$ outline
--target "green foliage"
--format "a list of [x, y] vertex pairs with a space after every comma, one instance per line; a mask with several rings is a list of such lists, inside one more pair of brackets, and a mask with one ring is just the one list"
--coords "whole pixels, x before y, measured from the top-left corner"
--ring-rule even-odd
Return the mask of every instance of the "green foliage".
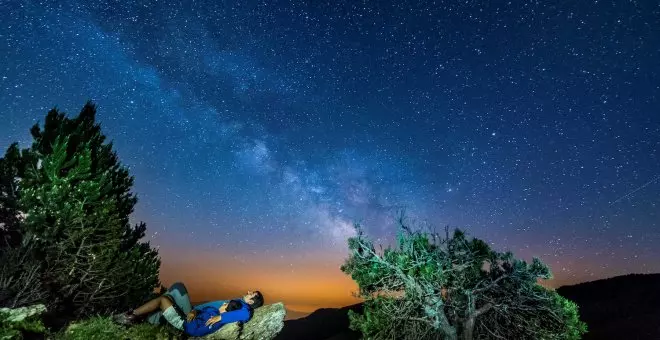
[[392, 324], [392, 317], [404, 316], [397, 312], [405, 308], [402, 300], [384, 296], [379, 296], [365, 302], [363, 315], [349, 310], [350, 329], [361, 332], [365, 339], [398, 339], [405, 338], [404, 334], [411, 334], [413, 330], [426, 326], [413, 318], [423, 318], [423, 310], [407, 310], [405, 315], [406, 319], [396, 323]]
[[125, 332], [125, 328], [112, 322], [109, 318], [93, 317], [86, 320], [74, 323], [66, 329], [66, 331], [61, 334], [59, 338], [61, 340], [77, 340], [92, 339], [105, 340], [120, 339]]
[[21, 241], [21, 234], [19, 228], [20, 223], [18, 202], [19, 198], [19, 179], [23, 177], [26, 166], [25, 165], [29, 160], [21, 154], [17, 143], [13, 143], [7, 150], [4, 157], [0, 159], [0, 250], [9, 247], [15, 247], [19, 245]]
[[[476, 326], [477, 334], [491, 334], [489, 332], [506, 330], [505, 334], [517, 339], [567, 340], [579, 340], [587, 330], [586, 324], [579, 320], [578, 306], [573, 302], [564, 298], [555, 292], [538, 285], [529, 287], [531, 292], [522, 291], [511, 301], [509, 310], [494, 310], [488, 314]], [[490, 339], [486, 335], [479, 339]]]
[[[50, 310], [77, 316], [121, 310], [142, 302], [159, 285], [158, 272], [160, 264], [157, 253], [148, 243], [141, 242], [146, 230], [146, 224], [130, 225], [129, 218], [138, 199], [131, 192], [133, 179], [122, 165], [95, 121], [96, 109], [92, 103], [86, 103], [78, 117], [70, 118], [54, 109], [47, 114], [42, 130], [37, 124], [31, 130], [34, 141], [32, 147], [19, 153], [16, 146], [9, 149], [6, 157], [0, 160], [0, 177], [5, 188], [14, 186], [15, 194], [9, 200], [26, 217], [18, 224], [23, 246], [33, 249], [31, 256], [41, 263], [40, 278]], [[14, 182], [8, 179], [12, 175], [3, 175], [3, 171], [14, 175]]]
[[10, 321], [10, 314], [7, 312], [0, 311], [0, 340], [19, 339], [23, 339], [25, 334], [41, 334], [48, 333], [40, 318], [40, 315], [32, 315], [20, 321]]
[[72, 323], [64, 330], [57, 333], [51, 333], [43, 324], [39, 315], [32, 315], [20, 321], [9, 321], [8, 317], [9, 313], [0, 312], [0, 340], [5, 340], [28, 339], [35, 338], [35, 335], [45, 335], [47, 339], [62, 340], [121, 340], [125, 339], [136, 340], [177, 340], [185, 338], [184, 334], [180, 331], [168, 325], [154, 325], [147, 323], [141, 323], [133, 326], [127, 327], [116, 324], [108, 317], [95, 316], [83, 320], [79, 320]]
[[561, 315], [560, 319], [565, 322], [559, 326], [563, 328], [554, 333], [558, 334], [558, 337], [552, 338], [550, 333], [546, 339], [579, 340], [587, 331], [587, 324], [580, 320], [578, 308], [577, 304], [565, 298], [558, 294], [553, 292], [552, 296], [553, 296], [555, 306], [554, 310], [558, 311]]
[[400, 228], [396, 247], [389, 247], [378, 253], [360, 227], [356, 225], [357, 235], [348, 240], [350, 255], [341, 268], [357, 282], [360, 294], [365, 300], [364, 315], [351, 314], [351, 327], [361, 332], [368, 339], [392, 338], [411, 339], [434, 339], [440, 337], [451, 339], [489, 339], [493, 338], [522, 339], [579, 339], [586, 331], [586, 325], [580, 321], [576, 305], [538, 284], [538, 280], [551, 278], [550, 269], [537, 258], [530, 263], [514, 258], [513, 253], [493, 251], [484, 241], [468, 237], [463, 231], [457, 230], [450, 234], [448, 229], [444, 235], [412, 231], [405, 225], [403, 215], [399, 221]]
[[67, 329], [56, 336], [56, 340], [86, 340], [90, 339], [99, 340], [115, 340], [120, 339], [143, 340], [156, 340], [179, 339], [183, 337], [182, 333], [169, 326], [159, 326], [143, 323], [126, 328], [126, 327], [115, 324], [108, 318], [97, 316], [71, 324]]
[[127, 329], [126, 334], [126, 338], [130, 339], [143, 340], [178, 339], [183, 338], [183, 333], [179, 331], [168, 325], [164, 326], [159, 326], [146, 323], [142, 323], [131, 327]]

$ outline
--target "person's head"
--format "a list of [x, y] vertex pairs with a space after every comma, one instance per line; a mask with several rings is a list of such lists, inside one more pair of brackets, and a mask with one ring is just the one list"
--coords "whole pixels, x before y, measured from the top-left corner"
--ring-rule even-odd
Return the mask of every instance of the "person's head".
[[255, 309], [263, 305], [264, 301], [263, 294], [259, 291], [248, 291], [246, 295], [243, 298], [244, 301], [254, 309]]
[[223, 303], [219, 309], [221, 313], [233, 311], [238, 310], [242, 308], [242, 303], [238, 300], [230, 300], [230, 301]]

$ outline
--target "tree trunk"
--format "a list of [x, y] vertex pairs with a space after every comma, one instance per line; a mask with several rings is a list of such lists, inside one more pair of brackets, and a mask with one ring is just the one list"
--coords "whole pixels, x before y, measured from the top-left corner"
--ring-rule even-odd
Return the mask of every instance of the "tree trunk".
[[474, 327], [475, 323], [475, 319], [474, 317], [470, 317], [464, 322], [463, 327], [463, 340], [472, 340], [473, 338]]
[[450, 340], [457, 340], [458, 338], [455, 330], [453, 329], [449, 329], [451, 330], [445, 330], [444, 332], [445, 338], [443, 339]]

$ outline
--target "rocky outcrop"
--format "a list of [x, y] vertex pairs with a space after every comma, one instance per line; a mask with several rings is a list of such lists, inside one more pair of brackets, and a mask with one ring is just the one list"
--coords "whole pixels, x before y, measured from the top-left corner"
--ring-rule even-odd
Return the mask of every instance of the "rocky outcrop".
[[13, 340], [22, 339], [43, 338], [43, 334], [46, 330], [41, 320], [41, 315], [46, 311], [46, 307], [42, 304], [38, 304], [30, 306], [11, 309], [12, 308], [0, 308], [0, 340]]
[[284, 325], [284, 320], [286, 313], [283, 303], [274, 303], [276, 304], [265, 305], [259, 308], [255, 309], [252, 319], [243, 325], [243, 329], [240, 333], [240, 326], [235, 323], [226, 325], [216, 332], [201, 338], [194, 339], [217, 340], [271, 340], [275, 338], [277, 334], [281, 331]]
[[42, 314], [46, 311], [46, 307], [42, 304], [38, 304], [32, 306], [22, 307], [13, 309], [9, 308], [0, 308], [0, 312], [3, 316], [4, 321], [10, 323], [15, 323], [20, 322], [34, 315], [38, 315]]

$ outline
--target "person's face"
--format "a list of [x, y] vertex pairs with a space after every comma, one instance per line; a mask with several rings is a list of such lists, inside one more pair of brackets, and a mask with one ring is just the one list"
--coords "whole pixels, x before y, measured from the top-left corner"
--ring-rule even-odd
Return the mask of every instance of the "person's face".
[[254, 301], [254, 297], [256, 296], [256, 292], [250, 291], [248, 291], [246, 295], [245, 295], [243, 300], [248, 304], [252, 304]]

